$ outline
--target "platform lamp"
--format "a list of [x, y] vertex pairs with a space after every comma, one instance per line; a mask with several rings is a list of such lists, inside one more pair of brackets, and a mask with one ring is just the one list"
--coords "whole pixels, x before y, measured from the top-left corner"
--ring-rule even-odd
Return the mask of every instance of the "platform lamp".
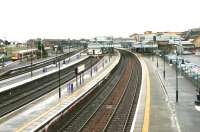
[[198, 90], [199, 90], [199, 86], [198, 81], [199, 75], [198, 70], [196, 75], [197, 79], [196, 84]]
[[199, 81], [199, 73], [197, 71], [197, 90], [198, 88], [197, 100], [195, 101], [195, 105], [196, 105], [200, 106], [200, 94]]
[[69, 37], [68, 39], [68, 53], [70, 53], [70, 45], [71, 47], [70, 42], [71, 44]]
[[61, 77], [60, 79], [61, 74], [60, 76], [61, 72], [60, 74], [60, 57], [59, 55], [59, 60], [57, 61], [59, 61], [58, 65], [59, 69], [59, 100], [61, 97], [61, 85], [60, 81]]
[[31, 78], [33, 75], [33, 71], [32, 67], [33, 63], [33, 59], [32, 61], [33, 57], [32, 59], [33, 55], [32, 44], [30, 44], [31, 46], [31, 51], [32, 49], [31, 54]]
[[[159, 51], [158, 50], [158, 44], [157, 46], [156, 51], [156, 55], [157, 65], [157, 69], [159, 67], [158, 60]], [[157, 44], [156, 37], [155, 35], [154, 38], [154, 44]]]
[[56, 52], [55, 63], [57, 68], [57, 63], [58, 59], [57, 61], [58, 57], [58, 52], [57, 54], [58, 50], [58, 46], [55, 48]]
[[[178, 102], [178, 92], [179, 94], [178, 85], [178, 55], [176, 55], [176, 102]], [[185, 64], [184, 61], [184, 60], [183, 58], [181, 64]], [[172, 60], [170, 60], [170, 65], [172, 65]]]
[[165, 50], [164, 52], [164, 56], [163, 54], [164, 60], [164, 66], [163, 75], [164, 80], [165, 78], [166, 73], [165, 66]]
[[[92, 77], [92, 73], [93, 75], [92, 68], [92, 59], [91, 57], [90, 63], [91, 69], [90, 73], [91, 75], [91, 79]], [[94, 56], [95, 52], [93, 49], [93, 54]]]
[[[59, 69], [58, 70], [59, 70], [59, 100], [61, 98], [61, 82], [60, 82], [60, 79], [61, 79], [61, 72], [60, 72], [60, 61], [61, 61], [61, 56], [58, 57], [58, 58], [57, 58], [58, 60], [57, 61], [58, 61], [58, 67]], [[59, 42], [59, 47], [57, 48], [57, 51], [58, 51], [58, 48], [60, 48], [61, 44], [60, 44], [61, 42]], [[57, 62], [56, 63], [57, 64]], [[57, 55], [57, 54], [56, 54]], [[57, 57], [57, 56], [56, 57]]]
[[[41, 59], [43, 59], [43, 55], [44, 43], [45, 40], [44, 39], [42, 40], [43, 39], [39, 40], [42, 42], [40, 42], [41, 46]], [[46, 71], [45, 65], [43, 68], [43, 72], [47, 72]]]

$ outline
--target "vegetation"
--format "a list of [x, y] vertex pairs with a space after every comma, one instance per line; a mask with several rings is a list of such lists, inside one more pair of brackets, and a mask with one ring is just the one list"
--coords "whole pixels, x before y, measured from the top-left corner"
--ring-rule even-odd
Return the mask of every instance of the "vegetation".
[[44, 58], [48, 56], [48, 54], [46, 50], [44, 48], [44, 43], [43, 45], [41, 40], [38, 40], [37, 42], [37, 46], [38, 50], [37, 55], [38, 58], [41, 58], [41, 51], [42, 53], [42, 57], [44, 57]]

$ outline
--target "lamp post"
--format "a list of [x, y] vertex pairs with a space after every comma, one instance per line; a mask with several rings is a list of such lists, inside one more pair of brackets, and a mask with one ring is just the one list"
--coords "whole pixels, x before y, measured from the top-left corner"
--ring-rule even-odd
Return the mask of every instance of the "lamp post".
[[165, 50], [164, 52], [164, 66], [163, 75], [164, 80], [165, 78]]
[[61, 86], [60, 81], [60, 57], [58, 61], [59, 61], [59, 67], [58, 65], [59, 69], [59, 100], [61, 97], [61, 89], [60, 84]]
[[197, 71], [196, 77], [197, 81], [196, 79], [196, 85], [198, 90], [198, 73]]
[[40, 51], [41, 55], [40, 53], [41, 57], [41, 61], [43, 57], [43, 49], [42, 51], [43, 47], [43, 41], [44, 40], [40, 39]]
[[[44, 42], [43, 44], [44, 40], [41, 40], [41, 59], [43, 59], [43, 54]], [[46, 72], [46, 68], [44, 66], [43, 68], [43, 72]]]
[[72, 40], [68, 39], [68, 53], [69, 57], [68, 62], [69, 64], [70, 58], [70, 53], [71, 41]]
[[[175, 62], [176, 66], [176, 102], [178, 102], [178, 96], [179, 92], [178, 87], [178, 71], [179, 73], [178, 68], [178, 66], [179, 62], [178, 64], [179, 59], [178, 58], [178, 53], [176, 56], [176, 64]], [[181, 64], [184, 64], [184, 59], [182, 59], [181, 58], [182, 62]], [[172, 64], [172, 60], [170, 60], [170, 66]]]
[[[153, 49], [156, 42], [156, 36], [153, 36], [153, 40], [152, 49], [152, 61], [154, 61], [154, 57], [153, 59], [154, 53], [154, 49]], [[158, 59], [158, 58], [157, 57], [157, 59]], [[157, 62], [157, 64], [158, 64], [158, 63]]]
[[[178, 87], [178, 75], [179, 71], [178, 70], [178, 66], [179, 62], [177, 61], [179, 61], [178, 57], [178, 53], [176, 56], [176, 102], [178, 102], [178, 96], [179, 92]], [[181, 59], [182, 63], [181, 61], [181, 64], [184, 64], [184, 59]]]
[[58, 60], [57, 56], [58, 46], [56, 48], [56, 60], [55, 58], [56, 68], [57, 66], [57, 58]]
[[[60, 73], [61, 75], [60, 70], [60, 63], [61, 57], [60, 59], [61, 56], [58, 57], [58, 63], [59, 61], [58, 65], [59, 71], [59, 100], [61, 97], [61, 89], [60, 76], [61, 76]], [[60, 41], [59, 43], [59, 49], [60, 47]]]
[[32, 49], [31, 54], [31, 78], [33, 76], [32, 67], [32, 61], [33, 53], [32, 46], [32, 42], [31, 45], [31, 51]]
[[158, 50], [158, 46], [157, 49], [157, 69], [159, 65], [158, 62], [158, 54], [159, 56]]
[[92, 57], [90, 61], [91, 67], [91, 72], [90, 70], [91, 77], [92, 79]]
[[195, 105], [200, 106], [200, 93], [199, 82], [199, 78], [198, 80], [199, 76], [199, 73], [197, 73], [197, 87], [198, 91], [197, 96], [196, 94], [197, 100], [195, 101]]
[[5, 65], [5, 60], [3, 55], [2, 62], [2, 67], [6, 66]]
[[154, 43], [155, 44], [157, 45], [156, 52], [157, 64], [157, 69], [159, 65], [158, 62], [158, 56], [159, 54], [158, 49], [158, 45], [156, 40], [156, 36], [153, 37]]
[[200, 97], [200, 93], [199, 82], [199, 73], [197, 73], [197, 84], [198, 94]]
[[199, 82], [199, 73], [197, 73], [197, 86], [199, 94], [200, 95]]
[[152, 44], [152, 61], [154, 61], [153, 54], [153, 49], [154, 41]]
[[70, 53], [70, 39], [68, 39], [68, 53]]
[[176, 102], [178, 102], [178, 67], [177, 69], [178, 63], [178, 55], [176, 55]]

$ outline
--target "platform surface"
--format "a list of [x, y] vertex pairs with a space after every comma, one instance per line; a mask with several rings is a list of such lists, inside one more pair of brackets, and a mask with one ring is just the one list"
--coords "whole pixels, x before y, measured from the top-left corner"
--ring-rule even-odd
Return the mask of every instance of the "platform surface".
[[200, 121], [200, 111], [198, 111], [198, 107], [194, 105], [194, 101], [196, 100], [196, 89], [192, 82], [183, 76], [178, 78], [178, 83], [179, 99], [177, 103], [176, 100], [176, 75], [175, 68], [170, 66], [166, 61], [166, 78], [164, 79], [163, 77], [164, 63], [162, 59], [158, 57], [158, 68], [157, 65], [157, 60], [155, 56], [153, 62], [150, 57], [144, 57], [144, 59], [148, 67], [150, 76], [151, 86], [151, 101], [150, 124], [150, 132], [196, 132], [200, 130], [200, 125], [198, 125]]

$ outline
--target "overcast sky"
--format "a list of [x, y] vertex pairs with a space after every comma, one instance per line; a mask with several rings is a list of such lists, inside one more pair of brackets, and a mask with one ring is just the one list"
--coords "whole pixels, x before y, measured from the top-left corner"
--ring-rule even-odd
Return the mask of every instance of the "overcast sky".
[[127, 37], [131, 34], [137, 32], [141, 33], [147, 30], [158, 31], [184, 31], [191, 28], [200, 27], [200, 10], [199, 6], [200, 4], [199, 0], [0, 0], [0, 39], [16, 40], [20, 41], [32, 38], [89, 38], [97, 36], [108, 35]]

